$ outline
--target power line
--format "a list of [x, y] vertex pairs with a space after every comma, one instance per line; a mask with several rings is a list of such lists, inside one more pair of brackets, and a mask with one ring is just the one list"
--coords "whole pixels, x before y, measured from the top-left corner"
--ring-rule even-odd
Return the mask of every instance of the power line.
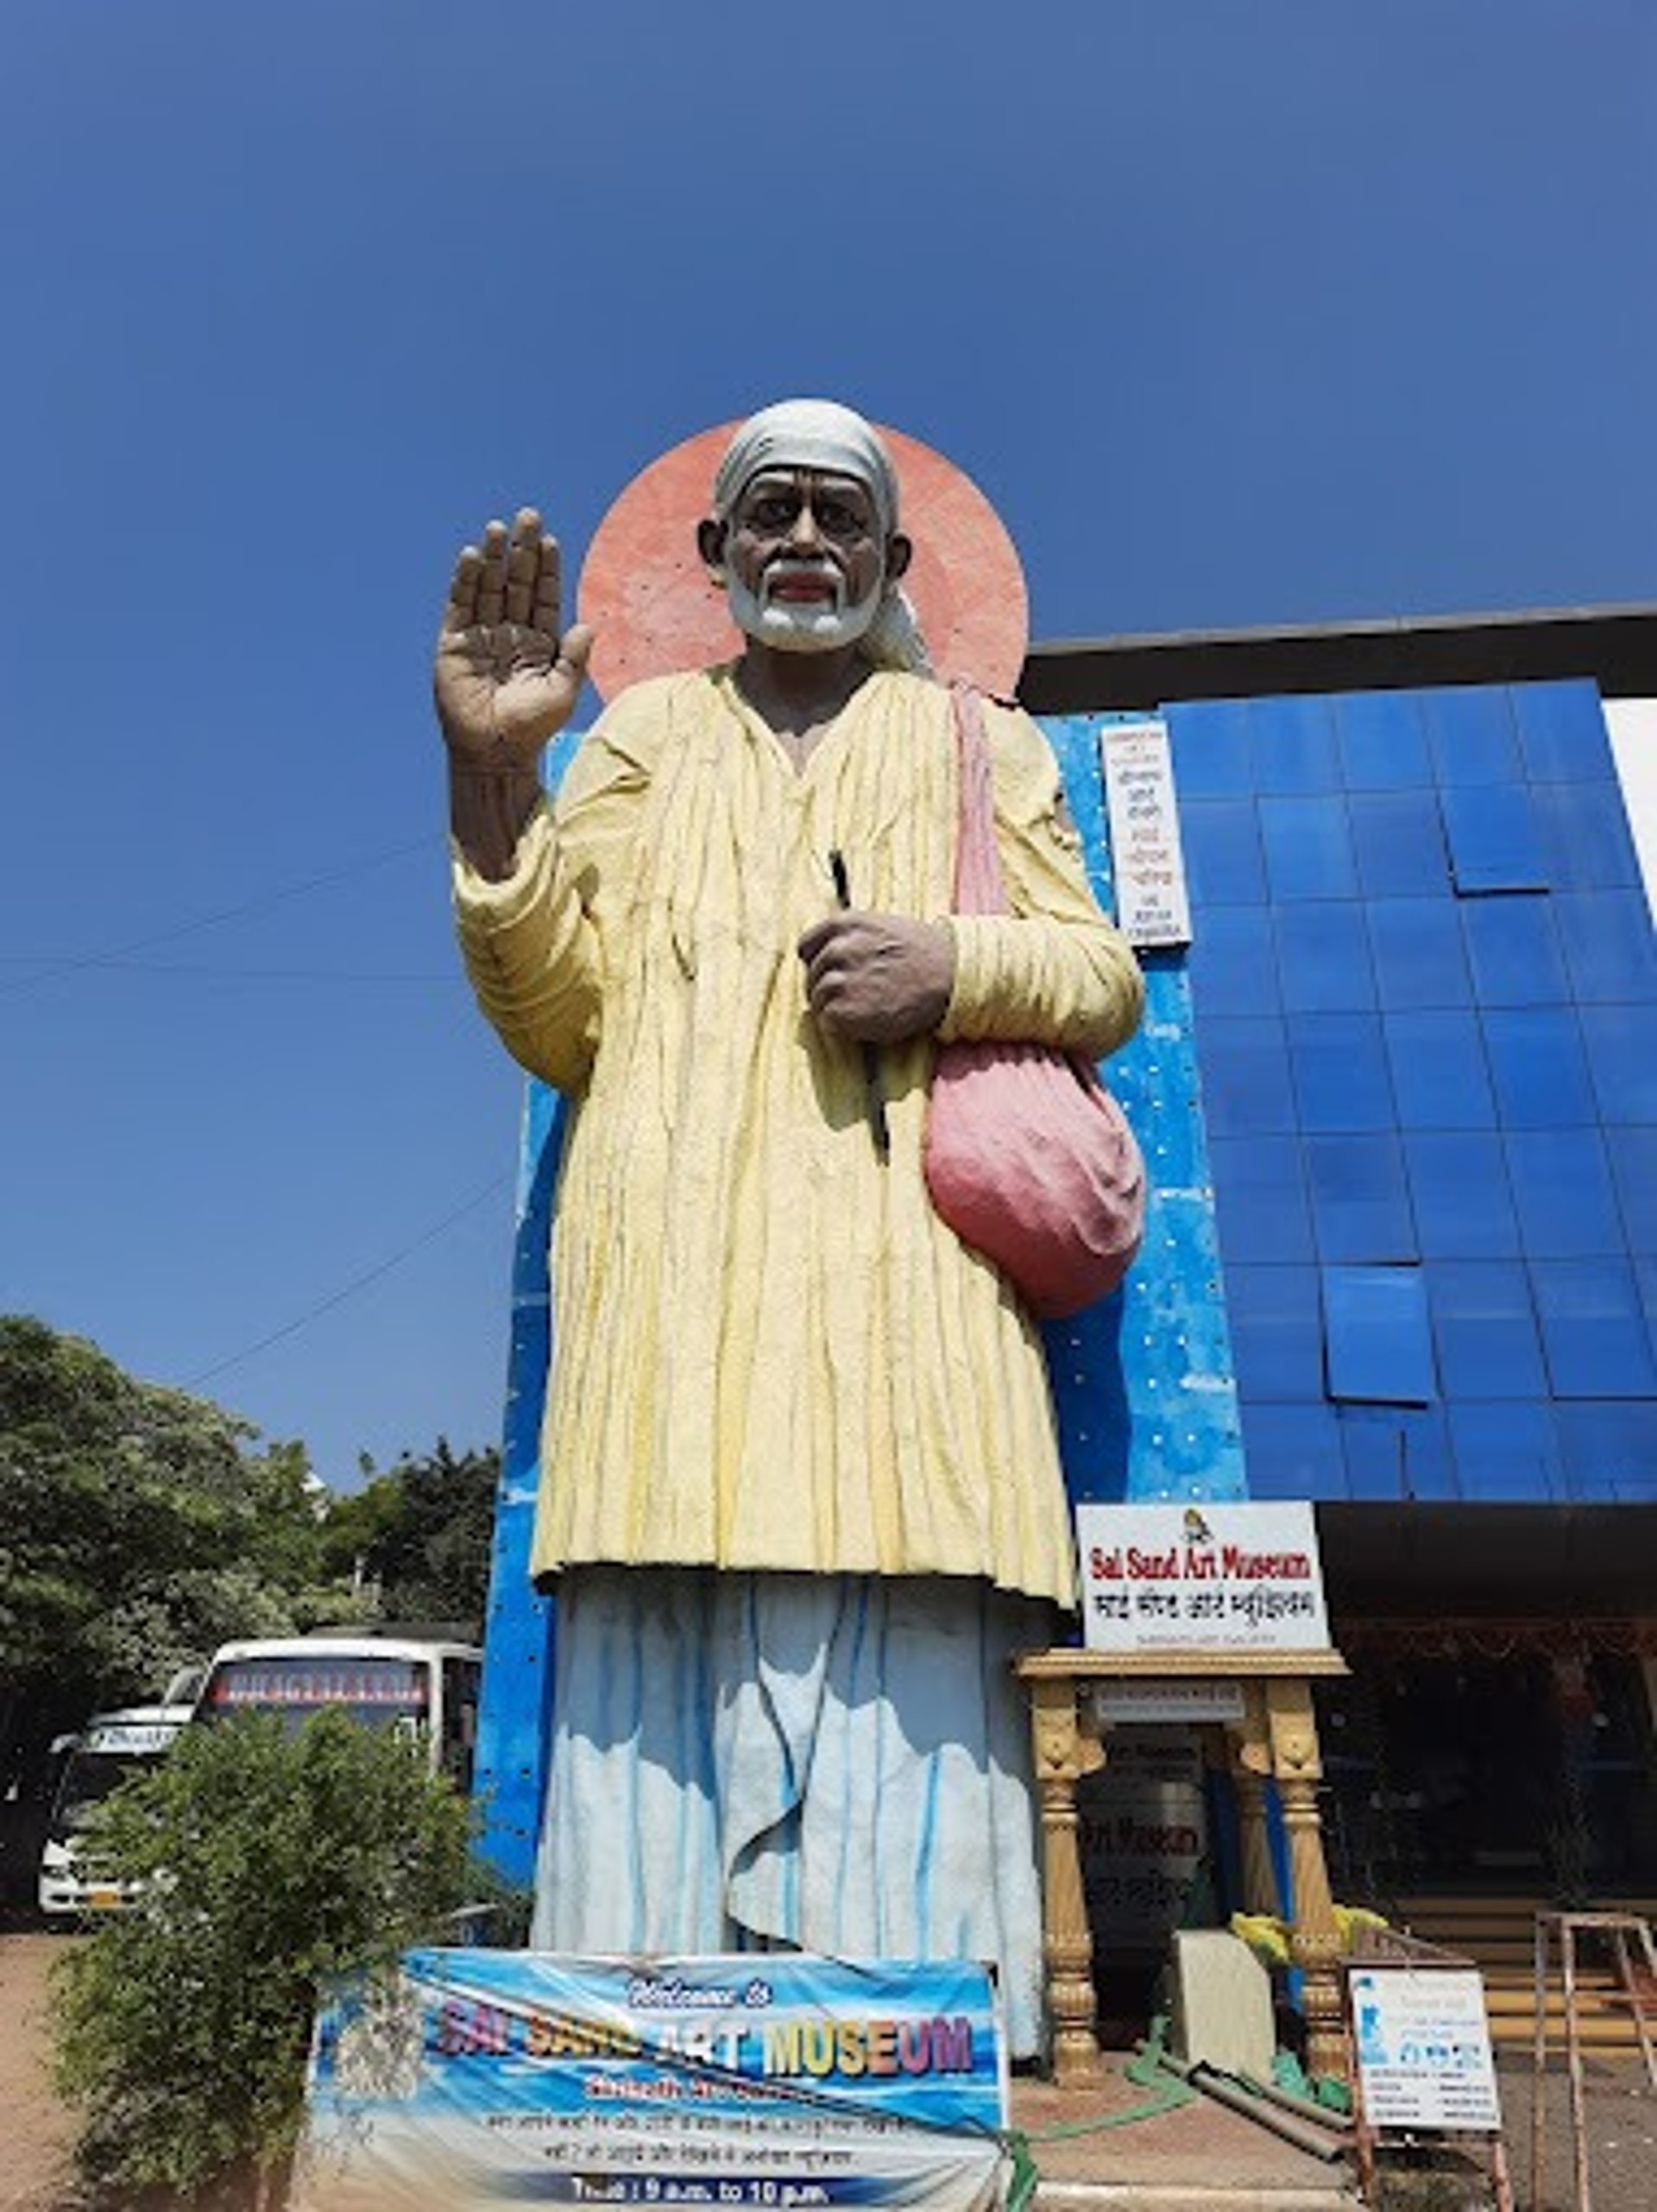
[[249, 1345], [186, 1378], [182, 1387], [191, 1390], [300, 1331], [387, 1274], [487, 1201], [507, 1183], [509, 1175], [502, 1172], [440, 1219], [386, 1258], [286, 1324]]
[[357, 877], [415, 852], [431, 849], [438, 841], [429, 833], [419, 838], [237, 904], [203, 915], [112, 948], [48, 963], [34, 974], [0, 981], [0, 993], [17, 992], [114, 962], [178, 938], [261, 911], [322, 888]]

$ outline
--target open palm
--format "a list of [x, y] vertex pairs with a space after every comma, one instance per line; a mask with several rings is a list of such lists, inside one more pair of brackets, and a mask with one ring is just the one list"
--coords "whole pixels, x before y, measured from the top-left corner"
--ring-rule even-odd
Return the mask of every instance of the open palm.
[[457, 766], [500, 769], [532, 767], [546, 741], [570, 720], [584, 680], [592, 634], [581, 624], [561, 630], [561, 561], [557, 542], [543, 533], [539, 512], [525, 507], [508, 529], [497, 520], [488, 523], [481, 548], [467, 545], [457, 558], [437, 648], [433, 684], [439, 722]]

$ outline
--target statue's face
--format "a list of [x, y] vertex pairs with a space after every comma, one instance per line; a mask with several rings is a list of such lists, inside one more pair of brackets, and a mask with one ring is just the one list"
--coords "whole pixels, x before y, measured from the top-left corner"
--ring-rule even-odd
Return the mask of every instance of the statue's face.
[[907, 542], [896, 536], [883, 543], [877, 509], [867, 488], [855, 477], [783, 467], [762, 471], [745, 487], [721, 534], [717, 525], [703, 526], [703, 554], [722, 563], [734, 617], [745, 633], [759, 642], [792, 651], [825, 651], [855, 642], [873, 621], [889, 572], [899, 574], [907, 557]]

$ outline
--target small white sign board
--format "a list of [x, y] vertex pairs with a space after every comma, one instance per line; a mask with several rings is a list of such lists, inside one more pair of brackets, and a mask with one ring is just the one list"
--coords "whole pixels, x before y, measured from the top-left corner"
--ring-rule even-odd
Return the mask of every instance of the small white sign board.
[[1502, 2126], [1482, 1978], [1475, 1969], [1423, 1967], [1388, 1963], [1349, 1969], [1349, 1989], [1364, 2117], [1370, 2128], [1500, 2133]]
[[1329, 1634], [1313, 1507], [1307, 1502], [1081, 1504], [1075, 1514], [1083, 1593], [1084, 1640], [1089, 1648], [1121, 1652], [1212, 1650], [1306, 1651], [1327, 1648]]
[[1191, 942], [1191, 919], [1168, 730], [1162, 720], [1106, 724], [1101, 735], [1101, 759], [1110, 826], [1113, 892], [1118, 924], [1131, 943], [1141, 947], [1181, 945]]
[[1087, 1686], [1093, 1717], [1099, 1724], [1145, 1724], [1241, 1723], [1244, 1717], [1244, 1700], [1241, 1681], [1175, 1678], [1163, 1679], [1131, 1677], [1118, 1680], [1097, 1680]]

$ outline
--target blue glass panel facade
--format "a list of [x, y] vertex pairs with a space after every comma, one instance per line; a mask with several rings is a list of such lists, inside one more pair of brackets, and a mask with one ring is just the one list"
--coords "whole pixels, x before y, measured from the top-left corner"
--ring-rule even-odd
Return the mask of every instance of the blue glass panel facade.
[[1555, 1413], [1570, 1495], [1576, 1499], [1627, 1503], [1657, 1503], [1657, 1403], [1612, 1400], [1559, 1404]]
[[1472, 1002], [1472, 986], [1459, 903], [1441, 896], [1370, 899], [1366, 916], [1379, 1004], [1393, 1011], [1462, 1007]]
[[1641, 880], [1638, 861], [1618, 786], [1613, 782], [1562, 783], [1534, 790], [1537, 825], [1550, 882], [1563, 890], [1638, 885]]
[[[1249, 702], [1239, 699], [1198, 702], [1181, 708], [1178, 728], [1170, 732], [1175, 749], [1175, 771], [1182, 801], [1188, 804], [1205, 799], [1234, 797], [1251, 804], [1257, 790]], [[1189, 821], [1182, 824], [1182, 833], [1189, 841]]]
[[1257, 804], [1270, 898], [1276, 904], [1296, 899], [1351, 898], [1357, 889], [1356, 868], [1347, 813], [1337, 796], [1263, 797]]
[[1649, 1007], [1657, 997], [1657, 958], [1649, 912], [1643, 893], [1633, 888], [1561, 892], [1555, 900], [1557, 919], [1575, 995], [1585, 1003]]
[[1657, 1038], [1654, 1035], [1651, 1007], [1583, 1004], [1577, 1010], [1600, 1115], [1608, 1122], [1651, 1125], [1657, 1123]]
[[1556, 1005], [1529, 1008], [1486, 1007], [1481, 1019], [1500, 1122], [1511, 1129], [1588, 1126], [1594, 1120], [1594, 1099], [1578, 1024], [1571, 1007]]
[[1545, 888], [1547, 880], [1537, 822], [1527, 788], [1494, 784], [1455, 785], [1441, 793], [1440, 806], [1454, 883], [1462, 894]]
[[1188, 970], [1194, 988], [1212, 1004], [1265, 1013], [1278, 1011], [1281, 1004], [1273, 917], [1270, 909], [1263, 904], [1216, 904], [1208, 910], [1201, 937], [1189, 948]]
[[1616, 788], [1612, 756], [1598, 693], [1591, 681], [1580, 679], [1554, 683], [1534, 683], [1514, 689], [1509, 695], [1514, 712], [1525, 772], [1534, 787], [1546, 788], [1575, 782], [1593, 782]]
[[[1192, 994], [1250, 1486], [1256, 1496], [1553, 1502], [1657, 1501], [1657, 945], [1597, 696], [1591, 683], [1250, 702], [1248, 710], [1167, 709], [1180, 778], [1200, 751], [1204, 864], [1194, 867]], [[1225, 766], [1214, 752], [1228, 730], [1236, 751]], [[1210, 910], [1206, 879], [1227, 889]]]
[[1324, 1346], [1318, 1315], [1318, 1276], [1314, 1268], [1274, 1264], [1227, 1269], [1228, 1304], [1232, 1317], [1232, 1342], [1238, 1388], [1246, 1402], [1307, 1403], [1321, 1399], [1324, 1382]]
[[1484, 1008], [1560, 1004], [1570, 998], [1569, 985], [1548, 898], [1543, 893], [1514, 893], [1459, 901], [1462, 931], [1477, 1000]]
[[1657, 1125], [1608, 1126], [1605, 1135], [1624, 1226], [1631, 1248], [1638, 1253], [1657, 1253]]
[[1614, 1253], [1625, 1249], [1625, 1240], [1601, 1131], [1591, 1127], [1514, 1130], [1503, 1134], [1511, 1183], [1520, 1221], [1522, 1246], [1534, 1263]]
[[1395, 1133], [1384, 1131], [1359, 1134], [1307, 1134], [1303, 1143], [1317, 1253], [1325, 1263], [1405, 1262], [1419, 1257], [1402, 1147]]
[[1406, 1130], [1445, 1130], [1494, 1128], [1496, 1125], [1496, 1106], [1481, 1029], [1467, 1013], [1440, 1009], [1384, 1015], [1383, 1023], [1399, 1123]]
[[1509, 1181], [1505, 1150], [1496, 1131], [1424, 1130], [1405, 1131], [1402, 1140], [1414, 1223], [1422, 1257], [1433, 1259], [1465, 1259], [1519, 1257], [1522, 1249], [1517, 1219]]
[[1203, 1087], [1209, 1132], [1218, 1138], [1293, 1131], [1298, 1125], [1282, 1018], [1202, 1017], [1200, 1046], [1202, 1054]]
[[1262, 1499], [1323, 1497], [1345, 1494], [1345, 1478], [1340, 1432], [1333, 1407], [1321, 1402], [1295, 1403], [1244, 1401], [1243, 1427], [1250, 1496]]
[[1335, 698], [1333, 704], [1344, 783], [1350, 791], [1414, 790], [1431, 784], [1432, 772], [1421, 695], [1395, 692], [1350, 694]]
[[1226, 1193], [1225, 1248], [1231, 1261], [1310, 1262], [1315, 1251], [1302, 1160], [1302, 1147], [1291, 1133], [1234, 1138], [1212, 1136], [1209, 1149], [1215, 1184]]
[[1332, 1400], [1401, 1404], [1429, 1403], [1437, 1397], [1431, 1330], [1427, 1309], [1425, 1277], [1418, 1269], [1384, 1266], [1332, 1268], [1324, 1271], [1322, 1286], [1326, 1358], [1326, 1393]]
[[1256, 791], [1263, 796], [1326, 793], [1340, 783], [1334, 702], [1331, 698], [1308, 696], [1286, 696], [1251, 701], [1248, 710], [1254, 751]]
[[1548, 1390], [1529, 1276], [1522, 1264], [1509, 1261], [1450, 1261], [1432, 1270], [1433, 1329], [1443, 1392], [1455, 1402], [1545, 1396]]
[[1374, 971], [1363, 914], [1354, 900], [1298, 902], [1281, 908], [1275, 917], [1277, 963], [1282, 1005], [1288, 1013], [1372, 1011], [1377, 1005]]
[[1446, 888], [1447, 858], [1444, 825], [1436, 794], [1430, 790], [1353, 794], [1347, 805], [1352, 841], [1362, 891], [1368, 898], [1440, 895]]
[[1180, 827], [1192, 898], [1205, 908], [1230, 904], [1259, 905], [1265, 902], [1265, 879], [1257, 810], [1251, 798], [1214, 797], [1181, 804]]
[[1396, 1120], [1384, 1039], [1379, 1023], [1371, 1017], [1339, 1014], [1306, 1014], [1284, 1021], [1300, 1127], [1309, 1131], [1378, 1131], [1391, 1129]]
[[1517, 732], [1508, 695], [1501, 689], [1455, 688], [1426, 690], [1419, 695], [1437, 781], [1447, 790], [1492, 786], [1509, 791], [1518, 786], [1520, 754]]
[[1348, 1403], [1337, 1408], [1344, 1458], [1347, 1496], [1356, 1502], [1446, 1501], [1457, 1496], [1442, 1403], [1417, 1408]]
[[1638, 1286], [1630, 1264], [1618, 1256], [1584, 1260], [1563, 1260], [1532, 1270], [1536, 1311], [1540, 1318], [1553, 1394], [1560, 1398], [1657, 1397], [1657, 1367]]
[[1569, 1496], [1553, 1407], [1549, 1400], [1537, 1398], [1483, 1402], [1462, 1399], [1447, 1407], [1451, 1447], [1460, 1497], [1470, 1502], [1547, 1503], [1564, 1502]]

